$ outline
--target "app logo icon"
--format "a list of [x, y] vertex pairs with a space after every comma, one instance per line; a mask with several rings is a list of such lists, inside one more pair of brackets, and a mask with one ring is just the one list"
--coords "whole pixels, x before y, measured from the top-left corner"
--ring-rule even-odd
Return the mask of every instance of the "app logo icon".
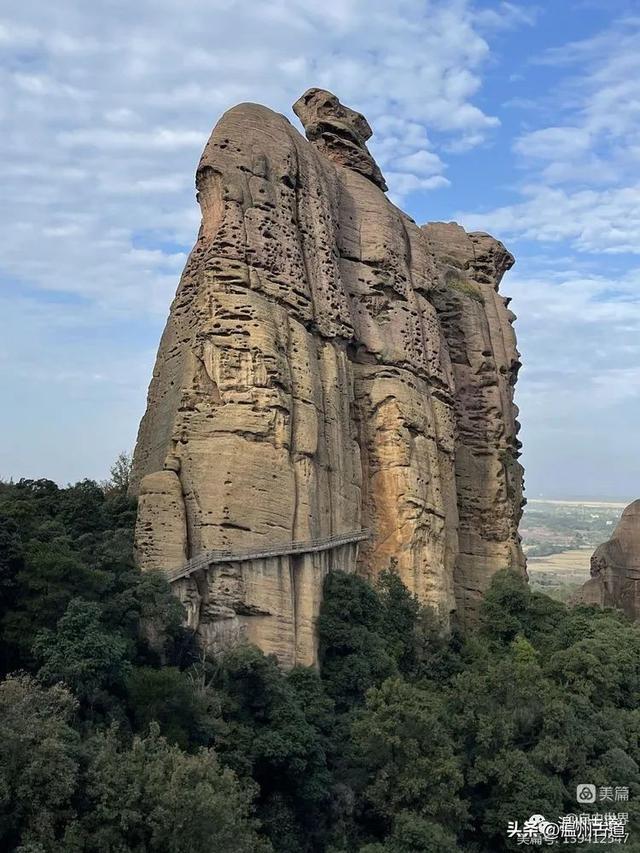
[[585, 804], [590, 804], [596, 802], [596, 789], [595, 785], [589, 784], [577, 784], [576, 797], [578, 803]]

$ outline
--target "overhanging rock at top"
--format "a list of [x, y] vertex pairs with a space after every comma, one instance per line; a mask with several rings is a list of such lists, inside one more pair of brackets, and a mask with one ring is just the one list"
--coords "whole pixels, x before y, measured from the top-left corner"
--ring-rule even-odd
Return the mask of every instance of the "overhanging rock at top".
[[320, 552], [217, 563], [179, 580], [173, 588], [186, 604], [190, 623], [207, 649], [245, 638], [278, 655], [284, 665], [316, 661], [315, 623], [325, 574], [332, 567], [374, 578], [393, 563], [408, 588], [447, 619], [453, 612], [462, 623], [473, 618], [492, 574], [504, 566], [525, 572], [517, 529], [522, 503], [522, 478], [513, 391], [520, 362], [507, 303], [497, 287], [514, 260], [500, 242], [485, 234], [467, 233], [455, 223], [430, 223], [420, 228], [386, 198], [384, 178], [365, 144], [372, 132], [365, 118], [322, 89], [310, 89], [294, 105], [309, 141], [282, 116], [258, 104], [240, 104], [221, 117], [203, 152], [196, 178], [202, 223], [179, 286], [161, 342], [134, 458], [134, 482], [140, 498], [135, 547], [142, 569], [174, 570], [208, 550], [255, 551], [369, 529], [369, 540]]

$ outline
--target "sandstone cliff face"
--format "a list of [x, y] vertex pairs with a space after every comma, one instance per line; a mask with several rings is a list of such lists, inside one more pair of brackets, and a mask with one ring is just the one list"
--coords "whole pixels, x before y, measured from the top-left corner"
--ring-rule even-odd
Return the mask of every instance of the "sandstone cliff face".
[[454, 224], [431, 223], [423, 228], [432, 247], [443, 286], [436, 288], [432, 296], [447, 344], [452, 367], [455, 422], [455, 451], [456, 497], [459, 516], [457, 556], [454, 575], [456, 600], [459, 618], [462, 623], [474, 616], [490, 578], [499, 567], [512, 567], [524, 573], [524, 561], [517, 532], [522, 510], [523, 470], [517, 460], [519, 455], [517, 408], [513, 402], [513, 391], [520, 365], [512, 323], [516, 317], [508, 308], [509, 300], [500, 296], [497, 289], [503, 275], [513, 264], [513, 258], [500, 242], [485, 234], [469, 234]]
[[192, 625], [209, 646], [244, 635], [289, 664], [315, 660], [313, 631], [324, 575], [332, 567], [374, 577], [394, 560], [406, 585], [447, 619], [455, 610], [462, 621], [472, 616], [492, 574], [503, 566], [525, 571], [517, 530], [523, 500], [513, 390], [519, 364], [507, 301], [498, 294], [499, 281], [514, 261], [502, 244], [485, 234], [468, 234], [454, 223], [419, 227], [385, 197], [385, 182], [365, 143], [372, 133], [365, 119], [323, 90], [309, 90], [294, 106], [310, 141], [305, 140], [284, 117], [258, 105], [243, 104], [226, 113], [215, 128], [201, 158], [196, 178], [203, 223], [181, 280], [161, 342], [134, 458], [134, 481], [140, 494], [136, 549], [141, 567], [171, 569], [208, 549], [250, 549], [369, 528], [368, 542], [305, 556], [239, 562], [200, 571], [176, 584]]
[[581, 603], [618, 608], [631, 618], [637, 620], [640, 616], [640, 500], [636, 500], [626, 507], [611, 538], [597, 548], [591, 559], [591, 579], [585, 583], [576, 599]]

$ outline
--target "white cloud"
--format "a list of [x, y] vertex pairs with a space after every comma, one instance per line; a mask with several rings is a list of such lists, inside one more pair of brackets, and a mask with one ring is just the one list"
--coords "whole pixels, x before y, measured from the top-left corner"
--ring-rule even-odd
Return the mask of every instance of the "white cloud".
[[509, 290], [518, 319], [520, 346], [528, 352], [523, 371], [527, 377], [520, 395], [528, 396], [538, 406], [546, 407], [540, 395], [547, 395], [555, 413], [561, 420], [563, 413], [605, 410], [621, 398], [640, 400], [640, 383], [632, 380], [623, 388], [612, 377], [640, 377], [640, 268], [613, 279], [593, 274], [581, 274], [571, 270], [545, 273], [537, 277], [510, 275]]
[[537, 185], [524, 187], [522, 191], [525, 201], [501, 207], [483, 214], [458, 213], [456, 217], [471, 229], [488, 230], [505, 239], [519, 237], [546, 242], [570, 241], [575, 249], [588, 252], [612, 254], [628, 253], [640, 254], [640, 184], [604, 190], [581, 189], [576, 190]]
[[526, 176], [520, 190], [521, 200], [481, 214], [457, 214], [473, 227], [494, 230], [500, 235], [547, 241], [570, 240], [576, 250], [597, 253], [640, 253], [640, 185], [637, 180], [640, 145], [640, 18], [625, 18], [604, 32], [588, 39], [546, 52], [538, 61], [556, 67], [562, 73], [554, 93], [546, 98], [547, 111], [552, 110], [557, 121], [522, 133], [514, 142], [513, 149]]
[[554, 160], [558, 158], [579, 156], [584, 152], [589, 150], [593, 141], [588, 129], [580, 127], [547, 127], [524, 135], [517, 139], [514, 145], [516, 152], [527, 157], [543, 160]]
[[[640, 268], [628, 257], [640, 254], [640, 187], [638, 169], [640, 146], [640, 19], [627, 17], [592, 37], [548, 51], [536, 61], [545, 65], [546, 89], [531, 102], [531, 87], [525, 100], [511, 99], [527, 123], [512, 144], [513, 161], [504, 165], [508, 181], [512, 164], [520, 169], [521, 180], [501, 188], [502, 194], [515, 193], [515, 199], [482, 213], [455, 215], [466, 227], [487, 230], [508, 241], [520, 257], [514, 273], [510, 273], [503, 289], [513, 297], [512, 306], [519, 318], [516, 327], [524, 362], [517, 389], [529, 493], [634, 496], [640, 476], [640, 460], [634, 452], [640, 401]], [[539, 244], [537, 257], [526, 256], [531, 242]], [[603, 6], [611, 16], [611, 2]]]
[[509, 2], [503, 2], [496, 4], [495, 8], [485, 9], [479, 12], [479, 21], [480, 25], [490, 29], [499, 30], [505, 30], [524, 25], [532, 26], [536, 22], [541, 10], [539, 6], [535, 5], [530, 5], [526, 7]]
[[525, 357], [516, 392], [523, 427], [524, 459], [530, 496], [541, 491], [565, 497], [573, 494], [627, 496], [637, 495], [640, 461], [633, 451], [640, 403], [640, 267], [616, 276], [563, 268], [563, 258], [527, 258], [528, 274], [518, 274], [518, 266], [508, 275], [504, 289], [513, 299], [511, 306], [518, 317], [516, 324], [519, 348]]
[[[403, 0], [390, 6], [383, 0], [338, 0], [318, 6], [315, 0], [272, 0], [267, 4], [198, 0], [185, 4], [167, 0], [89, 6], [77, 0], [58, 6], [38, 0], [13, 6], [10, 19], [0, 17], [0, 35], [5, 57], [0, 63], [0, 115], [12, 116], [0, 136], [0, 171], [3, 181], [3, 205], [0, 214], [0, 253], [4, 274], [43, 289], [82, 294], [117, 312], [148, 304], [147, 289], [163, 292], [167, 267], [175, 271], [174, 250], [154, 260], [141, 278], [131, 249], [142, 233], [161, 250], [166, 243], [192, 242], [198, 226], [192, 179], [199, 153], [222, 110], [244, 99], [263, 102], [290, 115], [290, 104], [310, 85], [326, 86], [367, 115], [376, 132], [373, 148], [388, 176], [394, 197], [446, 185], [443, 164], [424, 130], [429, 125], [446, 143], [479, 144], [498, 122], [472, 102], [490, 48], [476, 25], [477, 15], [467, 0]], [[166, 293], [154, 310], [166, 312]]]
[[398, 158], [395, 162], [396, 167], [399, 167], [414, 175], [423, 176], [428, 176], [441, 173], [444, 168], [444, 164], [438, 155], [432, 152], [423, 149], [406, 156]]
[[444, 176], [436, 175], [426, 178], [422, 178], [414, 174], [397, 172], [387, 172], [387, 177], [390, 182], [393, 189], [390, 193], [391, 200], [400, 205], [405, 195], [418, 190], [432, 190], [441, 188], [449, 185], [449, 181]]
[[103, 151], [120, 150], [149, 152], [153, 150], [166, 151], [174, 151], [182, 149], [201, 150], [206, 142], [207, 135], [195, 130], [181, 129], [176, 130], [168, 128], [159, 127], [144, 131], [128, 131], [97, 128], [86, 128], [60, 133], [55, 141], [63, 148], [84, 147], [91, 147]]

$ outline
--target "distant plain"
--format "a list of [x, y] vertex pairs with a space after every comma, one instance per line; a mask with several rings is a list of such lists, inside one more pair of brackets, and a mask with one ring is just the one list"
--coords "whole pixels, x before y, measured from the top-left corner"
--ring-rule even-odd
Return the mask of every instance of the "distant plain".
[[590, 559], [596, 547], [610, 538], [623, 510], [626, 505], [624, 501], [592, 500], [530, 499], [524, 511], [521, 530], [531, 586], [561, 600], [567, 600], [590, 576]]

